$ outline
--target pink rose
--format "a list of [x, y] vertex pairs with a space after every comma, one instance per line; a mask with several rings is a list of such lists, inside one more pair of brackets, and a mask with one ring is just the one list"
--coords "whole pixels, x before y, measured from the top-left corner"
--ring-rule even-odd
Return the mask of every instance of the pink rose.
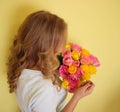
[[70, 93], [74, 93], [77, 88], [77, 86], [70, 86], [69, 85], [68, 90]]
[[71, 65], [72, 64], [72, 60], [73, 61], [71, 56], [69, 56], [65, 55], [67, 56], [63, 57], [63, 64], [66, 65]]
[[67, 78], [69, 74], [68, 71], [68, 67], [63, 65], [61, 65], [59, 71], [60, 76], [63, 78]]
[[98, 58], [92, 55], [89, 56], [91, 63], [92, 64], [97, 67], [100, 66], [100, 63], [98, 59], [96, 59]]
[[73, 61], [72, 64], [74, 66], [79, 67], [80, 63], [79, 61]]
[[75, 50], [79, 52], [82, 50], [82, 47], [76, 44], [72, 43], [70, 43], [70, 45], [73, 51], [74, 50]]
[[65, 57], [66, 55], [70, 57], [71, 57], [71, 53], [70, 49], [66, 49], [62, 52], [62, 56]]
[[69, 75], [68, 78], [68, 80], [69, 84], [73, 86], [73, 85], [76, 86], [78, 84], [79, 80], [77, 76], [73, 75]]
[[80, 68], [78, 68], [76, 73], [74, 74], [78, 77], [81, 77], [84, 73], [82, 69]]
[[89, 57], [90, 56], [82, 56], [81, 59], [81, 64], [83, 64], [87, 65], [91, 63], [91, 61]]

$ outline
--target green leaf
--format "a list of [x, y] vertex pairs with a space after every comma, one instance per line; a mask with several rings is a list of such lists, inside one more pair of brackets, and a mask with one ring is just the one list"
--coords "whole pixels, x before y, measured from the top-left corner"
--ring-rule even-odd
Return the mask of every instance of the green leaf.
[[64, 64], [63, 63], [62, 59], [63, 61], [62, 53], [58, 54], [60, 55], [57, 55], [58, 60], [60, 61], [60, 65]]

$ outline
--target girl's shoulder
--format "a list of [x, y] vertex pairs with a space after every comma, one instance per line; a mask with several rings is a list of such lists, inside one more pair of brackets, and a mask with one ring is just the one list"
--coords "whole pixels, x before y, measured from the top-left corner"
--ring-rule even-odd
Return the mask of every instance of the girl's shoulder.
[[23, 69], [20, 75], [18, 82], [18, 84], [20, 84], [24, 86], [26, 86], [28, 84], [29, 85], [33, 85], [33, 86], [37, 85], [42, 86], [52, 86], [52, 80], [50, 79], [45, 79], [43, 73], [41, 71], [29, 69]]
[[61, 89], [59, 92], [58, 89], [59, 87], [57, 85], [53, 85], [52, 81], [53, 80], [44, 78], [44, 76], [41, 71], [34, 70], [28, 69], [23, 69], [20, 76], [18, 80], [17, 87], [17, 93], [21, 92], [22, 93], [26, 92], [31, 93], [32, 91], [36, 92], [34, 91], [38, 91], [42, 93], [46, 92], [51, 93], [49, 92], [53, 93], [53, 94], [58, 96], [59, 95], [67, 93], [65, 92], [67, 91], [62, 88]]

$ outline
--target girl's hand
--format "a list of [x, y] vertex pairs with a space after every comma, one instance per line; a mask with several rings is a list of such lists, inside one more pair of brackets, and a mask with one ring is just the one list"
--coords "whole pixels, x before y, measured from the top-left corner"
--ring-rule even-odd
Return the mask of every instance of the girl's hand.
[[93, 89], [94, 89], [94, 85], [93, 82], [89, 81], [87, 81], [81, 85], [80, 88], [77, 89], [74, 93], [71, 99], [70, 100], [61, 112], [73, 112], [78, 102], [81, 98], [86, 96], [92, 93]]
[[81, 85], [80, 88], [75, 91], [73, 96], [74, 96], [75, 99], [79, 100], [84, 97], [92, 93], [93, 90], [95, 86], [93, 82], [89, 81], [87, 81]]

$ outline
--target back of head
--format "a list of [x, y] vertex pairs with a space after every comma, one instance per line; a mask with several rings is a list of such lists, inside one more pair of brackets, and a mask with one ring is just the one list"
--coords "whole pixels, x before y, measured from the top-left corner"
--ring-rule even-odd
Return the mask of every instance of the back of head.
[[9, 88], [10, 86], [10, 92], [12, 92], [16, 89], [17, 85], [16, 85], [21, 72], [24, 68], [26, 68], [31, 69], [35, 67], [39, 70], [41, 70], [46, 77], [51, 77], [55, 72], [59, 65], [59, 62], [56, 56], [57, 53], [61, 52], [61, 51], [65, 45], [66, 42], [67, 26], [63, 19], [54, 14], [49, 13], [51, 12], [43, 11], [40, 11], [33, 13], [28, 16], [20, 27], [13, 43], [13, 45], [11, 48], [11, 53], [8, 60], [8, 69], [7, 69]]

